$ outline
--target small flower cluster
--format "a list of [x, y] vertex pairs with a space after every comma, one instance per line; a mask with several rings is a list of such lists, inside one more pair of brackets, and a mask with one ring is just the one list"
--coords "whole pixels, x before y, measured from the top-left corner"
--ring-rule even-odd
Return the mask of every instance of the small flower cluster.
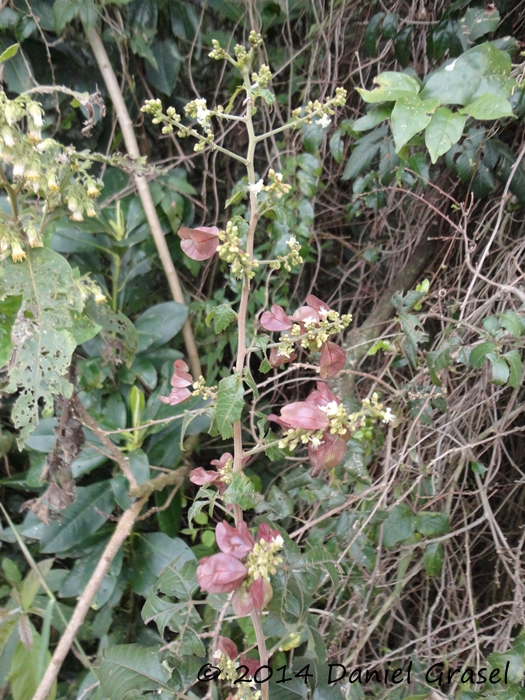
[[[0, 225], [0, 251], [2, 259], [10, 254], [16, 263], [26, 257], [25, 244], [35, 247], [41, 246], [46, 216], [59, 207], [68, 206], [73, 221], [83, 221], [83, 215], [96, 216], [93, 200], [100, 194], [102, 183], [87, 172], [91, 166], [91, 161], [71, 147], [66, 147], [51, 138], [42, 139], [41, 131], [44, 125], [44, 112], [39, 103], [26, 96], [21, 96], [9, 101], [4, 92], [0, 92], [0, 159], [11, 168], [11, 183], [8, 179], [8, 172], [3, 175], [1, 184], [5, 187], [11, 200], [12, 216], [2, 215]], [[24, 200], [14, 206], [14, 197]]]
[[247, 253], [240, 247], [241, 244], [239, 228], [232, 221], [228, 221], [225, 231], [220, 231], [218, 235], [223, 243], [216, 248], [220, 258], [230, 264], [232, 275], [240, 279], [246, 277], [249, 279], [254, 278], [256, 270], [259, 265], [259, 261], [249, 257]]
[[254, 608], [260, 613], [274, 595], [269, 578], [282, 562], [282, 557], [277, 553], [282, 549], [283, 540], [279, 532], [264, 523], [259, 526], [256, 543], [243, 520], [236, 527], [230, 526], [225, 520], [216, 525], [216, 540], [221, 552], [201, 559], [197, 571], [197, 578], [200, 588], [213, 594], [234, 592], [232, 599], [232, 607], [236, 615], [240, 617], [248, 615]]
[[217, 470], [205, 470], [202, 466], [191, 471], [190, 480], [194, 484], [202, 486], [208, 484], [215, 486], [221, 495], [225, 492], [228, 485], [232, 482], [233, 468], [233, 456], [229, 453], [224, 453], [220, 458], [211, 461], [211, 465], [215, 466]]
[[199, 139], [193, 148], [197, 152], [202, 151], [208, 145], [213, 143], [214, 135], [210, 125], [210, 120], [213, 112], [207, 108], [205, 99], [197, 99], [188, 103], [184, 108], [187, 116], [195, 119], [200, 125], [204, 129], [205, 135], [201, 136], [192, 129], [182, 124], [181, 117], [172, 106], [168, 107], [165, 115], [162, 111], [162, 104], [160, 99], [151, 99], [146, 101], [140, 111], [153, 115], [152, 123], [157, 124], [163, 124], [162, 131], [163, 134], [171, 134], [176, 127], [178, 138], [184, 138], [191, 133]]
[[252, 83], [251, 88], [253, 90], [266, 89], [269, 83], [273, 76], [268, 66], [263, 63], [260, 67], [259, 72], [253, 72], [251, 76]]
[[333, 335], [339, 333], [350, 324], [352, 317], [347, 314], [341, 316], [314, 295], [308, 295], [304, 306], [299, 307], [292, 316], [287, 316], [284, 310], [278, 305], [273, 305], [270, 311], [262, 313], [261, 324], [268, 331], [280, 331], [291, 330], [290, 334], [286, 333], [281, 336], [279, 346], [271, 350], [269, 359], [271, 366], [276, 367], [294, 360], [297, 356], [293, 351], [294, 343], [298, 343], [303, 347], [315, 352], [320, 352], [320, 375], [322, 379], [334, 376], [343, 368], [346, 362], [346, 356], [343, 350], [337, 345], [328, 339]]
[[206, 400], [215, 400], [217, 395], [217, 386], [213, 386], [209, 387], [205, 385], [205, 378], [201, 375], [198, 380], [193, 383], [193, 389], [192, 396], [200, 396]]
[[269, 263], [269, 267], [278, 271], [283, 266], [287, 271], [291, 271], [292, 266], [301, 265], [304, 261], [300, 254], [301, 247], [293, 234], [287, 242], [288, 247], [290, 248], [290, 252], [283, 256], [278, 256], [277, 260]]
[[341, 87], [336, 88], [334, 97], [330, 98], [324, 102], [317, 100], [308, 102], [304, 110], [304, 116], [300, 107], [292, 113], [294, 118], [299, 119], [303, 118], [306, 124], [313, 124], [313, 117], [318, 117], [315, 123], [323, 128], [327, 128], [331, 122], [331, 117], [335, 114], [333, 107], [341, 107], [345, 105], [347, 95], [347, 91]]
[[223, 680], [229, 680], [234, 682], [238, 679], [237, 663], [234, 663], [239, 656], [239, 663], [248, 668], [248, 676], [252, 678], [252, 681], [246, 685], [239, 686], [235, 696], [229, 694], [228, 700], [258, 700], [261, 695], [260, 691], [255, 690], [255, 684], [253, 679], [260, 665], [260, 660], [247, 657], [242, 652], [240, 655], [234, 642], [230, 639], [219, 635], [217, 647], [213, 655], [214, 660], [218, 668], [221, 672], [219, 678]]
[[332, 393], [324, 383], [318, 382], [317, 387], [304, 402], [295, 402], [282, 407], [280, 416], [272, 414], [267, 418], [284, 428], [283, 437], [279, 444], [280, 448], [294, 450], [299, 444], [308, 445], [308, 455], [314, 474], [323, 469], [331, 469], [341, 462], [344, 456], [348, 440], [360, 430], [370, 427], [370, 421], [380, 419], [385, 423], [393, 422], [395, 417], [390, 408], [385, 408], [379, 401], [378, 396], [375, 392], [370, 399], [364, 399], [361, 410], [349, 414], [337, 396]]

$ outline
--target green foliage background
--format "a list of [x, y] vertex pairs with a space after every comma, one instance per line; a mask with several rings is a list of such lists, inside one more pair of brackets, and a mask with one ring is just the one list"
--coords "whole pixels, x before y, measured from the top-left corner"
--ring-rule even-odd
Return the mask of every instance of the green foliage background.
[[[259, 274], [249, 307], [252, 320], [272, 302], [292, 311], [312, 292], [355, 320], [342, 341], [351, 371], [332, 385], [349, 409], [377, 390], [399, 419], [389, 430], [368, 430], [350, 440], [343, 464], [313, 478], [307, 460], [274, 447], [248, 464], [248, 480], [230, 486], [230, 501], [252, 509], [253, 524], [266, 518], [284, 532], [286, 564], [277, 576], [265, 626], [274, 668], [285, 665], [295, 674], [309, 663], [314, 680], [271, 686], [270, 698], [427, 697], [432, 689], [424, 671], [439, 660], [453, 668], [510, 665], [510, 687], [452, 682], [440, 689], [458, 698], [523, 697], [523, 508], [522, 363], [525, 328], [523, 273], [525, 177], [523, 136], [523, 7], [506, 0], [488, 6], [468, 0], [435, 3], [327, 1], [141, 0], [106, 2], [91, 0], [14, 0], [0, 9], [0, 50], [19, 42], [19, 52], [3, 64], [3, 86], [10, 98], [37, 85], [61, 85], [80, 93], [100, 91], [108, 115], [96, 106], [91, 134], [82, 134], [87, 113], [65, 93], [38, 94], [45, 110], [45, 133], [63, 143], [113, 156], [124, 149], [120, 130], [84, 31], [97, 25], [121, 84], [143, 154], [155, 167], [147, 175], [169, 249], [184, 284], [187, 304], [172, 302], [145, 216], [126, 167], [100, 161], [94, 166], [103, 183], [97, 218], [75, 223], [64, 211], [47, 225], [44, 247], [32, 250], [28, 267], [4, 260], [0, 279], [1, 501], [11, 520], [1, 529], [0, 698], [29, 700], [120, 515], [131, 504], [127, 481], [110, 458], [98, 432], [89, 428], [73, 460], [64, 455], [75, 501], [47, 525], [23, 504], [43, 495], [40, 473], [57, 448], [56, 431], [62, 414], [60, 399], [75, 390], [104, 433], [126, 457], [139, 486], [157, 474], [203, 466], [231, 448], [231, 420], [242, 412], [243, 384], [231, 374], [237, 342], [232, 312], [240, 298], [240, 285], [217, 258], [201, 264], [183, 255], [176, 232], [180, 226], [219, 224], [246, 212], [241, 169], [217, 152], [194, 153], [189, 142], [162, 136], [139, 112], [144, 100], [158, 97], [179, 110], [198, 95], [225, 105], [239, 84], [233, 70], [207, 58], [213, 37], [226, 46], [245, 42], [250, 29], [261, 30], [278, 100], [257, 115], [257, 129], [279, 128], [297, 106], [331, 95], [339, 84], [349, 90], [349, 102], [326, 131], [315, 124], [273, 139], [266, 152], [256, 153], [261, 178], [269, 164], [293, 184], [283, 216], [268, 215], [256, 253], [265, 258], [283, 255], [291, 233], [298, 239], [305, 264], [299, 276]], [[225, 597], [201, 595], [195, 583], [196, 560], [217, 551], [213, 531], [219, 514], [188, 480], [174, 494], [172, 486], [151, 495], [148, 506], [165, 508], [136, 525], [105, 576], [77, 641], [84, 651], [69, 655], [51, 697], [61, 700], [119, 700], [131, 697], [204, 698], [209, 686], [195, 682]], [[210, 427], [201, 398], [171, 408], [158, 400], [167, 394], [174, 360], [185, 357], [181, 328], [190, 318], [207, 382], [221, 387], [220, 404]], [[254, 362], [244, 388], [248, 402], [260, 391], [259, 414], [245, 415], [247, 443], [268, 429], [263, 418], [281, 404], [305, 398], [315, 378], [293, 373], [269, 384], [264, 365]], [[325, 670], [329, 662], [354, 667], [404, 666], [413, 661], [412, 685], [327, 686]], [[57, 356], [38, 383], [43, 352], [22, 341], [23, 367], [7, 374], [13, 348], [11, 329], [19, 327], [20, 295], [42, 315], [33, 322], [49, 332], [44, 350]], [[255, 643], [249, 620], [228, 616], [220, 631], [246, 649]], [[107, 305], [81, 299], [76, 281], [88, 273], [106, 295]], [[241, 129], [226, 130], [224, 144], [237, 153], [246, 147]], [[42, 588], [23, 551], [24, 543], [47, 584]], [[185, 457], [181, 442], [198, 435]], [[75, 371], [66, 379], [71, 352]]]

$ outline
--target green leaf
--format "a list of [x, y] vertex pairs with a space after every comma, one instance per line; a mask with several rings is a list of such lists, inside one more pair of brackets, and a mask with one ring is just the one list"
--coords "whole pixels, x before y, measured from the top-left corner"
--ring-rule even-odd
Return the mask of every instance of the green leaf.
[[432, 115], [440, 102], [434, 99], [422, 101], [417, 95], [408, 95], [398, 99], [392, 113], [391, 118], [392, 130], [397, 152], [415, 135], [427, 127], [432, 118]]
[[196, 571], [198, 563], [192, 551], [188, 547], [188, 551], [183, 551], [177, 558], [173, 560], [163, 572], [155, 585], [155, 589], [180, 600], [187, 601], [191, 600], [193, 595], [198, 587], [196, 576]]
[[377, 54], [377, 37], [379, 25], [385, 15], [384, 11], [375, 14], [368, 23], [364, 35], [364, 45], [367, 52], [372, 58], [376, 58]]
[[0, 301], [0, 367], [5, 366], [9, 361], [12, 355], [13, 347], [11, 337], [11, 331], [22, 303], [23, 297], [22, 295], [7, 296], [4, 301]]
[[481, 475], [485, 474], [488, 470], [482, 463], [475, 461], [471, 463], [471, 468], [474, 473]]
[[223, 497], [226, 504], [236, 504], [243, 510], [248, 510], [253, 508], [261, 501], [262, 497], [258, 494], [252, 481], [243, 473], [234, 473], [230, 484], [225, 492]]
[[505, 117], [513, 117], [514, 115], [510, 103], [505, 97], [486, 93], [477, 98], [474, 102], [470, 103], [465, 107], [459, 110], [460, 113], [471, 116], [479, 120], [493, 120]]
[[349, 159], [345, 167], [342, 177], [343, 180], [355, 179], [359, 174], [369, 168], [379, 152], [381, 141], [386, 135], [388, 131], [388, 127], [386, 125], [363, 137], [360, 138]]
[[[27, 649], [21, 642], [18, 642], [13, 656], [9, 678], [11, 685], [13, 700], [27, 700], [33, 697], [41, 680], [38, 676], [39, 659], [41, 651], [42, 639], [31, 624], [33, 644], [31, 649]], [[47, 697], [48, 700], [56, 700], [57, 684], [55, 680]], [[51, 659], [51, 655], [49, 651], [45, 651], [45, 662], [47, 667]]]
[[446, 107], [440, 107], [435, 111], [430, 122], [425, 131], [425, 143], [429, 151], [432, 163], [435, 164], [439, 156], [445, 154], [454, 144], [458, 142], [463, 133], [466, 117], [458, 113], [454, 113]]
[[[41, 586], [40, 580], [37, 576], [32, 568], [25, 577], [20, 594], [23, 611], [28, 611], [32, 604]], [[52, 567], [54, 559], [48, 559], [38, 562], [37, 567], [44, 579], [45, 579]]]
[[89, 535], [93, 534], [104, 524], [111, 514], [114, 503], [114, 499], [110, 480], [108, 480], [77, 489], [77, 500], [65, 510], [62, 519], [43, 528], [41, 542], [41, 552], [46, 553], [63, 552], [79, 544]]
[[134, 591], [140, 595], [147, 596], [152, 585], [156, 583], [158, 578], [167, 567], [176, 560], [186, 561], [194, 560], [194, 556], [186, 543], [181, 538], [171, 538], [163, 533], [147, 533], [137, 536], [132, 553], [132, 567], [131, 584]]
[[123, 360], [128, 367], [131, 365], [134, 359], [138, 341], [138, 336], [134, 325], [125, 315], [119, 312], [114, 312], [109, 305], [104, 303], [96, 304], [93, 300], [89, 299], [86, 303], [86, 312], [91, 319], [102, 327], [101, 335], [106, 341], [109, 347], [114, 349], [116, 360]]
[[158, 304], [148, 309], [136, 320], [134, 324], [138, 334], [138, 338], [137, 353], [141, 353], [147, 350], [151, 351], [157, 349], [171, 340], [181, 330], [188, 315], [188, 308], [186, 305], [171, 301]]
[[69, 22], [76, 17], [79, 11], [79, 5], [77, 0], [55, 0], [53, 7], [53, 13], [55, 25], [55, 30], [57, 34], [61, 34], [62, 31]]
[[366, 114], [355, 122], [352, 127], [352, 130], [357, 132], [366, 131], [376, 126], [391, 116], [392, 108], [390, 105], [379, 105], [368, 110]]
[[215, 411], [210, 428], [210, 434], [215, 434], [220, 433], [223, 439], [230, 439], [233, 435], [233, 423], [240, 420], [244, 404], [244, 390], [242, 381], [240, 377], [236, 375], [232, 375], [221, 380], [218, 386], [218, 392]]
[[470, 40], [473, 42], [485, 35], [496, 30], [500, 21], [500, 15], [496, 8], [489, 11], [481, 8], [468, 8], [463, 20], [464, 25], [468, 31]]
[[73, 388], [67, 377], [76, 343], [69, 329], [73, 327], [72, 311], [81, 311], [83, 303], [79, 288], [74, 282], [69, 264], [62, 256], [46, 248], [37, 248], [29, 251], [27, 260], [15, 264], [11, 258], [0, 264], [0, 298], [12, 295], [23, 295], [21, 310], [13, 327], [15, 361], [10, 371], [7, 392], [19, 392], [12, 414], [12, 419], [16, 427], [20, 429], [20, 440], [26, 439], [39, 421], [39, 407], [48, 412], [53, 410], [54, 397], [58, 395], [71, 396]]
[[421, 534], [428, 537], [436, 537], [448, 533], [450, 529], [449, 516], [445, 513], [434, 513], [422, 512], [417, 515], [415, 528]]
[[344, 143], [341, 130], [337, 129], [332, 136], [329, 141], [330, 151], [334, 159], [338, 164], [342, 163], [344, 151]]
[[376, 103], [390, 101], [397, 101], [399, 98], [418, 94], [420, 90], [420, 84], [413, 78], [404, 73], [390, 72], [385, 72], [377, 76], [373, 82], [379, 85], [380, 87], [370, 91], [359, 88], [357, 90], [365, 102], [372, 103]]
[[174, 41], [170, 38], [162, 40], [155, 40], [150, 48], [157, 63], [156, 69], [150, 62], [146, 62], [146, 71], [148, 82], [165, 95], [171, 96], [175, 88], [182, 63], [182, 58]]
[[510, 374], [510, 369], [504, 358], [498, 358], [491, 362], [492, 376], [492, 383], [499, 386], [506, 384], [509, 378]]
[[473, 348], [470, 354], [469, 359], [469, 365], [479, 370], [483, 365], [487, 354], [494, 351], [496, 346], [491, 341], [485, 341], [478, 345]]
[[13, 57], [17, 54], [19, 48], [19, 44], [13, 44], [2, 52], [0, 55], [0, 64], [1, 64]]
[[214, 329], [216, 333], [219, 333], [226, 329], [229, 325], [235, 321], [236, 315], [232, 308], [230, 304], [225, 303], [218, 306], [213, 310], [214, 314], [213, 321], [214, 319]]
[[396, 59], [404, 68], [408, 66], [411, 60], [412, 28], [411, 26], [406, 26], [403, 30], [399, 32], [394, 42], [394, 51]]
[[386, 39], [390, 40], [395, 38], [397, 34], [398, 19], [398, 15], [393, 12], [389, 12], [385, 17], [383, 22], [382, 29], [382, 36]]
[[522, 334], [522, 325], [521, 318], [515, 311], [509, 310], [499, 314], [499, 322], [503, 328], [504, 328], [518, 340], [519, 340]]
[[443, 561], [443, 549], [441, 544], [436, 542], [428, 545], [425, 549], [423, 562], [425, 570], [429, 576], [436, 577], [440, 575]]
[[74, 311], [72, 314], [72, 325], [71, 332], [78, 346], [92, 339], [102, 330], [102, 326], [94, 322], [87, 314]]
[[522, 373], [522, 363], [519, 351], [515, 349], [513, 349], [503, 355], [503, 356], [510, 366], [510, 375], [508, 381], [509, 385], [513, 388], [517, 388], [521, 385]]
[[131, 697], [137, 697], [137, 692], [141, 694], [147, 691], [155, 692], [161, 689], [168, 691], [170, 698], [172, 694], [167, 683], [165, 672], [159, 661], [157, 648], [145, 647], [134, 644], [111, 646], [104, 651], [98, 675], [104, 696], [113, 700], [125, 700]]
[[383, 544], [387, 547], [392, 547], [396, 544], [403, 541], [411, 536], [415, 530], [416, 519], [411, 510], [404, 504], [399, 504], [392, 509], [389, 514], [383, 525]]

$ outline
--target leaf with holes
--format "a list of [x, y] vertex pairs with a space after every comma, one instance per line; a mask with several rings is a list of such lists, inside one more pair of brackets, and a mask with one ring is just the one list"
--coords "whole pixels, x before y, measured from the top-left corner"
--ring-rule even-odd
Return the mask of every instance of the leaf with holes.
[[83, 303], [79, 287], [74, 283], [70, 266], [62, 256], [46, 248], [38, 248], [30, 251], [26, 260], [17, 264], [10, 259], [4, 261], [0, 267], [0, 276], [3, 298], [12, 295], [22, 295], [23, 301], [11, 334], [13, 345], [13, 362], [8, 376], [9, 381], [6, 391], [18, 394], [12, 413], [13, 424], [20, 430], [20, 442], [27, 438], [39, 421], [39, 405], [46, 414], [53, 411], [54, 397], [58, 395], [71, 396], [73, 387], [67, 376], [76, 343], [72, 331], [74, 323], [71, 312], [83, 310]]
[[435, 164], [439, 156], [444, 154], [461, 138], [466, 119], [465, 115], [454, 113], [446, 107], [442, 107], [437, 109], [425, 131], [425, 143], [429, 151], [432, 163]]
[[433, 113], [439, 105], [438, 100], [434, 99], [426, 100], [422, 101], [417, 95], [407, 95], [398, 99], [392, 113], [391, 118], [392, 130], [397, 152], [414, 136], [427, 127], [431, 120]]

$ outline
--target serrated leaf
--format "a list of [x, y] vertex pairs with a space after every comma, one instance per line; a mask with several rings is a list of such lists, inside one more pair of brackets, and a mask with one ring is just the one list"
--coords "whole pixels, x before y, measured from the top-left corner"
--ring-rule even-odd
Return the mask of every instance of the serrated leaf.
[[396, 544], [403, 541], [411, 536], [414, 532], [416, 519], [411, 510], [404, 504], [400, 504], [392, 509], [384, 523], [383, 532], [383, 544], [387, 547], [392, 547]]
[[13, 44], [3, 51], [0, 55], [0, 64], [1, 64], [13, 57], [17, 54], [19, 48], [19, 44]]
[[216, 333], [220, 333], [236, 320], [236, 314], [229, 304], [225, 303], [215, 307], [213, 320], [214, 322], [214, 329]]
[[262, 497], [256, 491], [253, 482], [243, 473], [234, 473], [230, 484], [223, 496], [225, 504], [236, 504], [243, 510], [248, 510], [254, 508], [260, 501]]
[[514, 116], [511, 105], [506, 97], [487, 93], [482, 95], [458, 111], [462, 114], [468, 115], [479, 120], [495, 120], [501, 118]]
[[365, 90], [357, 87], [357, 90], [365, 102], [372, 103], [377, 103], [391, 101], [396, 101], [403, 97], [417, 95], [420, 90], [420, 84], [413, 78], [404, 73], [390, 72], [385, 72], [377, 76], [373, 82], [380, 86], [372, 91]]
[[487, 354], [494, 351], [496, 346], [491, 341], [485, 341], [478, 345], [473, 348], [470, 354], [469, 361], [470, 366], [479, 369], [483, 366]]
[[432, 513], [422, 512], [417, 515], [415, 527], [418, 532], [427, 537], [436, 537], [448, 533], [450, 529], [449, 516], [445, 513]]
[[198, 563], [192, 551], [188, 549], [175, 559], [168, 566], [163, 572], [155, 585], [155, 588], [165, 594], [184, 601], [191, 600], [193, 593], [197, 590], [198, 586], [196, 576], [196, 571]]
[[392, 112], [391, 118], [392, 130], [397, 152], [414, 136], [427, 127], [431, 120], [433, 113], [440, 103], [434, 99], [422, 101], [417, 95], [408, 95], [399, 98]]
[[20, 440], [27, 438], [39, 421], [39, 407], [48, 412], [53, 410], [54, 397], [58, 395], [71, 396], [73, 388], [67, 377], [76, 343], [70, 330], [73, 326], [72, 311], [82, 311], [83, 303], [79, 288], [74, 282], [71, 269], [65, 258], [49, 249], [39, 248], [29, 251], [27, 259], [19, 263], [14, 263], [11, 258], [3, 262], [0, 267], [1, 291], [2, 296], [23, 295], [22, 306], [12, 330], [15, 357], [9, 376], [8, 392], [19, 392], [12, 414], [12, 420], [20, 432]]
[[157, 648], [143, 647], [135, 644], [111, 646], [104, 651], [98, 675], [104, 696], [116, 700], [125, 700], [132, 696], [136, 697], [138, 692], [165, 690], [172, 694], [166, 680], [165, 673], [159, 661]]
[[522, 373], [522, 363], [519, 351], [515, 349], [508, 352], [503, 356], [510, 366], [510, 375], [508, 381], [509, 386], [513, 388], [517, 388], [521, 385]]
[[499, 358], [491, 362], [492, 376], [492, 383], [499, 386], [506, 384], [509, 378], [510, 374], [510, 369], [504, 358]]
[[499, 314], [499, 322], [503, 328], [504, 328], [518, 340], [522, 334], [522, 325], [521, 318], [515, 311], [509, 310]]
[[79, 3], [75, 0], [55, 0], [53, 7], [53, 14], [55, 25], [55, 30], [57, 34], [60, 34], [67, 24], [76, 17], [79, 11]]
[[444, 154], [461, 138], [466, 119], [466, 116], [458, 113], [454, 113], [449, 109], [445, 107], [439, 107], [435, 112], [425, 131], [425, 143], [429, 151], [432, 163], [435, 164], [439, 156]]
[[443, 561], [443, 549], [441, 543], [430, 543], [425, 549], [424, 558], [424, 568], [428, 575], [432, 577], [436, 577], [440, 575]]
[[218, 391], [215, 410], [210, 428], [210, 433], [215, 434], [220, 433], [223, 439], [230, 439], [233, 435], [233, 423], [240, 420], [244, 404], [244, 390], [242, 381], [238, 375], [232, 375], [221, 380], [218, 386]]
[[119, 342], [117, 359], [123, 360], [128, 367], [132, 364], [137, 350], [138, 340], [137, 330], [131, 321], [122, 313], [113, 311], [109, 305], [104, 303], [97, 304], [91, 300], [86, 301], [86, 313], [93, 321], [102, 327], [101, 335], [106, 339], [109, 345], [115, 342], [115, 335]]

